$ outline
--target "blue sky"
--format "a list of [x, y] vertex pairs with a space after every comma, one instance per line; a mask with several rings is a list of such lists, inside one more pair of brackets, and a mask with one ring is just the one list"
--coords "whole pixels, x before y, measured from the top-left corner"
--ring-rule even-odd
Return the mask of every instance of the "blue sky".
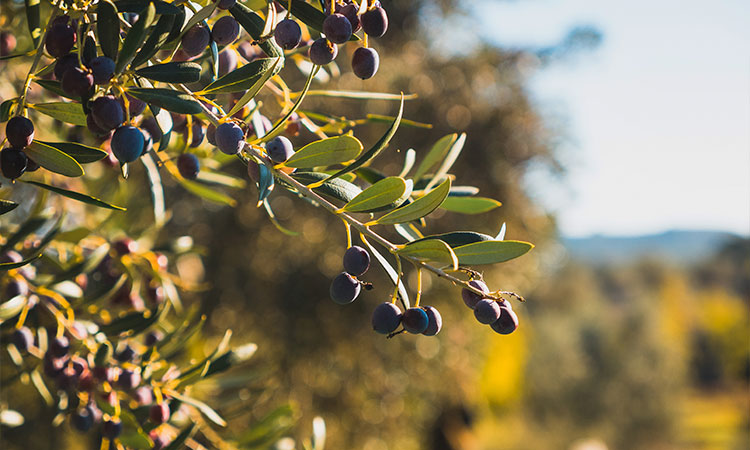
[[527, 0], [515, 2], [478, 1], [474, 7], [489, 33], [485, 38], [507, 47], [545, 46], [559, 42], [573, 25], [592, 24], [604, 33], [602, 45], [593, 52], [541, 70], [533, 76], [531, 90], [537, 104], [551, 120], [564, 120], [568, 139], [560, 154], [570, 172], [561, 183], [540, 172], [530, 178], [530, 189], [541, 202], [556, 212], [563, 235], [582, 236], [596, 233], [630, 235], [658, 232], [669, 229], [714, 229], [750, 234], [750, 25], [750, 1], [646, 0], [613, 1], [557, 0]]

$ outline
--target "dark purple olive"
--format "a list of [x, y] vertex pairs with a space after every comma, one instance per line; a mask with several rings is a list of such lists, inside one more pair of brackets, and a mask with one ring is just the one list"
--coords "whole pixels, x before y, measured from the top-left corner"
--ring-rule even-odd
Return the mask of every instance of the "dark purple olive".
[[426, 330], [429, 324], [429, 319], [427, 313], [422, 309], [418, 307], [413, 307], [406, 310], [403, 315], [402, 320], [403, 325], [406, 331], [413, 334], [421, 334]]
[[358, 6], [352, 3], [349, 4], [344, 6], [336, 12], [338, 12], [346, 17], [349, 21], [351, 25], [353, 33], [357, 32], [361, 27], [361, 26], [358, 14]]
[[367, 11], [359, 17], [362, 29], [370, 36], [376, 38], [381, 37], [386, 33], [388, 26], [388, 18], [385, 10], [380, 7], [376, 7]]
[[266, 143], [266, 150], [268, 155], [271, 160], [277, 163], [282, 163], [288, 160], [294, 153], [294, 149], [290, 140], [283, 136], [277, 136]]
[[168, 421], [171, 413], [168, 405], [166, 402], [164, 402], [151, 406], [149, 413], [149, 417], [152, 422], [158, 425], [165, 423]]
[[431, 306], [421, 307], [426, 313], [428, 317], [428, 327], [421, 333], [427, 336], [433, 336], [439, 333], [442, 327], [442, 318], [438, 310]]
[[301, 40], [302, 36], [301, 28], [296, 21], [289, 19], [284, 19], [278, 23], [274, 31], [274, 38], [277, 44], [285, 50], [291, 50], [298, 46]]
[[228, 45], [235, 41], [238, 38], [240, 30], [239, 24], [235, 18], [229, 15], [219, 18], [214, 24], [211, 31], [211, 35], [216, 44], [220, 46]]
[[77, 53], [70, 53], [61, 57], [57, 58], [53, 72], [56, 79], [62, 81], [64, 74], [70, 69], [75, 67], [79, 67], [79, 61]]
[[482, 299], [475, 305], [474, 314], [478, 321], [483, 324], [490, 324], [496, 321], [500, 315], [500, 306], [495, 300], [489, 299]]
[[205, 51], [211, 40], [211, 35], [207, 27], [200, 24], [196, 24], [183, 35], [181, 43], [181, 49], [190, 57], [199, 55]]
[[111, 140], [111, 148], [116, 158], [122, 163], [127, 163], [135, 161], [143, 154], [143, 150], [145, 145], [145, 141], [143, 133], [137, 128], [129, 125], [119, 127], [115, 131]]
[[379, 55], [374, 49], [361, 47], [355, 50], [352, 59], [352, 69], [356, 76], [362, 79], [368, 79], [373, 77], [379, 68]]
[[6, 137], [11, 147], [13, 147], [21, 149], [28, 146], [32, 143], [35, 132], [34, 125], [28, 118], [20, 116], [14, 116], [6, 123]]
[[335, 59], [338, 53], [338, 49], [336, 44], [330, 42], [324, 38], [319, 38], [310, 46], [308, 55], [312, 63], [318, 65], [326, 65]]
[[396, 330], [401, 322], [402, 318], [401, 312], [397, 305], [390, 302], [384, 302], [377, 306], [373, 312], [371, 321], [374, 331], [381, 334], [389, 334]]
[[[476, 305], [482, 298], [480, 295], [468, 289], [464, 288], [461, 293], [463, 301], [469, 308], [474, 309]], [[489, 289], [483, 281], [479, 280], [472, 280], [467, 284], [489, 294]]]
[[500, 316], [496, 321], [490, 324], [491, 328], [497, 333], [505, 335], [512, 333], [518, 328], [519, 322], [518, 317], [512, 309], [509, 304], [500, 306]]
[[328, 40], [336, 44], [340, 44], [344, 43], [350, 39], [352, 35], [352, 29], [351, 22], [342, 14], [335, 13], [326, 17], [323, 23], [323, 32]]
[[26, 170], [28, 159], [24, 152], [19, 149], [10, 147], [11, 148], [6, 148], [0, 151], [0, 169], [4, 177], [13, 180], [21, 176]]
[[180, 175], [187, 179], [196, 179], [198, 174], [200, 170], [200, 163], [196, 155], [187, 153], [183, 153], [178, 157], [177, 162], [177, 167]]
[[352, 302], [356, 299], [360, 292], [361, 286], [359, 282], [346, 272], [342, 272], [337, 276], [333, 280], [330, 287], [330, 295], [333, 301], [338, 304], [344, 305]]
[[45, 41], [45, 47], [48, 53], [54, 57], [60, 57], [69, 53], [77, 41], [77, 37], [75, 29], [68, 21], [69, 17], [65, 16], [57, 18], [49, 28]]
[[242, 149], [244, 142], [244, 133], [239, 126], [232, 122], [224, 122], [217, 127], [215, 135], [216, 144], [221, 152], [231, 155], [237, 154]]
[[352, 246], [346, 250], [343, 259], [343, 264], [345, 271], [354, 276], [361, 276], [369, 269], [370, 263], [370, 257], [368, 251], [359, 246]]
[[107, 56], [100, 56], [93, 59], [86, 64], [91, 69], [95, 84], [100, 85], [107, 85], [113, 76], [115, 71], [115, 62]]
[[90, 94], [94, 85], [94, 79], [93, 75], [89, 69], [84, 69], [80, 67], [73, 67], [65, 72], [61, 84], [62, 90], [68, 95], [74, 97], [84, 97]]
[[113, 130], [122, 125], [125, 119], [124, 112], [121, 102], [117, 100], [114, 96], [106, 95], [98, 98], [91, 103], [91, 115], [95, 124], [102, 130]]

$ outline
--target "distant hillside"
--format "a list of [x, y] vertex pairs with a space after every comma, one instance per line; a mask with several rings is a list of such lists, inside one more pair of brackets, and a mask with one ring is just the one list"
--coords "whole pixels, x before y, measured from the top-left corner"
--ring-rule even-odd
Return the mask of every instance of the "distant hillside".
[[583, 238], [563, 238], [562, 242], [568, 251], [571, 258], [589, 263], [602, 264], [617, 264], [630, 262], [646, 257], [663, 259], [678, 264], [690, 264], [712, 256], [727, 240], [737, 236], [730, 233], [709, 231], [688, 231], [676, 230], [657, 234], [628, 237], [606, 236], [599, 235]]

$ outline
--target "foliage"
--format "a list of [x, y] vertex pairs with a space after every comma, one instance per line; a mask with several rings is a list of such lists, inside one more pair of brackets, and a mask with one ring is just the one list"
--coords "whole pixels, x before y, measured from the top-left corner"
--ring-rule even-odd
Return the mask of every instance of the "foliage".
[[[206, 202], [235, 206], [246, 181], [231, 172], [241, 164], [257, 187], [257, 203], [282, 234], [293, 235], [273, 212], [272, 201], [283, 190], [343, 221], [347, 247], [353, 246], [353, 229], [388, 275], [393, 287], [390, 301], [418, 311], [423, 270], [509, 307], [506, 298], [521, 299], [515, 293], [498, 290], [484, 293], [467, 282], [482, 275], [470, 266], [503, 262], [521, 256], [533, 247], [526, 242], [466, 231], [424, 235], [425, 217], [439, 209], [474, 215], [495, 209], [501, 203], [477, 195], [473, 186], [456, 186], [450, 172], [465, 144], [466, 134], [451, 133], [433, 143], [419, 161], [411, 150], [400, 167], [387, 173], [371, 166], [388, 148], [402, 126], [424, 126], [403, 116], [413, 95], [311, 88], [314, 80], [325, 81], [339, 69], [311, 64], [303, 55], [306, 47], [336, 46], [322, 37], [311, 43], [333, 16], [316, 2], [290, 1], [292, 16], [300, 21], [304, 45], [284, 51], [272, 36], [282, 13], [275, 2], [162, 2], [106, 0], [88, 3], [57, 2], [25, 4], [27, 32], [15, 53], [3, 55], [5, 68], [24, 67], [15, 96], [1, 103], [8, 147], [2, 150], [2, 197], [3, 302], [0, 309], [5, 347], [14, 368], [3, 365], [3, 380], [32, 384], [53, 412], [52, 424], [67, 421], [82, 432], [101, 420], [102, 449], [110, 442], [128, 448], [149, 448], [163, 441], [175, 449], [186, 440], [247, 449], [268, 445], [285, 433], [289, 410], [274, 411], [251, 430], [215, 432], [227, 422], [217, 411], [238, 407], [232, 403], [209, 405], [193, 395], [214, 386], [225, 397], [253, 378], [252, 372], [225, 372], [254, 354], [254, 343], [229, 349], [229, 330], [211, 351], [189, 347], [204, 320], [190, 303], [183, 303], [180, 291], [202, 290], [200, 252], [187, 237], [173, 239], [168, 226], [173, 213], [166, 199], [178, 186]], [[386, 122], [387, 128], [375, 139], [356, 138], [346, 116], [332, 117], [323, 110], [300, 108], [305, 99], [319, 96], [322, 100], [359, 99], [395, 102], [391, 116], [374, 115], [362, 123]], [[251, 37], [218, 46], [207, 30], [222, 18], [240, 26]], [[274, 146], [301, 131], [305, 141], [295, 153], [278, 157]], [[413, 303], [402, 280], [407, 276], [401, 262], [410, 262], [419, 281]], [[379, 4], [365, 1], [357, 9], [361, 16], [381, 10]], [[322, 426], [317, 422], [310, 446], [322, 448]], [[384, 28], [367, 20], [361, 25], [378, 37]], [[354, 73], [372, 76], [379, 66], [359, 68], [354, 60]], [[347, 48], [368, 42], [349, 31]], [[20, 426], [17, 415], [6, 410], [5, 425]], [[33, 118], [31, 132], [16, 124], [25, 117]], [[203, 143], [204, 136], [221, 151], [216, 153]], [[64, 137], [50, 132], [65, 123]], [[245, 62], [238, 66], [239, 51]]]

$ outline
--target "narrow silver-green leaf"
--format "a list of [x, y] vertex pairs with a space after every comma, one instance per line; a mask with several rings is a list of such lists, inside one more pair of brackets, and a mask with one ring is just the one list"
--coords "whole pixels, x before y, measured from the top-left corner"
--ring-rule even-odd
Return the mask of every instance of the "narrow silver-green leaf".
[[253, 61], [223, 76], [206, 87], [202, 92], [205, 93], [226, 93], [239, 92], [248, 89], [264, 76], [267, 71], [272, 69], [278, 62], [278, 58], [262, 58]]
[[264, 164], [259, 164], [259, 184], [258, 182], [259, 192], [258, 201], [257, 205], [259, 206], [264, 203], [267, 198], [275, 187], [275, 180], [272, 171]]
[[459, 261], [455, 253], [448, 244], [437, 239], [426, 239], [424, 240], [415, 241], [405, 245], [402, 249], [397, 252], [401, 255], [408, 256], [423, 261], [432, 261], [446, 264], [451, 266], [453, 270], [457, 270]]
[[478, 242], [454, 248], [454, 251], [459, 260], [460, 265], [475, 265], [499, 263], [513, 259], [526, 253], [534, 247], [533, 244], [527, 242], [510, 240], [502, 241], [496, 241], [492, 240]]
[[192, 406], [199, 410], [205, 417], [217, 425], [224, 427], [226, 423], [222, 417], [208, 405], [196, 399], [186, 396], [181, 395], [171, 391], [170, 395], [176, 399], [181, 401], [184, 403]]
[[1, 215], [5, 214], [13, 210], [18, 207], [18, 203], [13, 202], [8, 200], [0, 199], [0, 215]]
[[24, 181], [27, 183], [32, 184], [55, 193], [85, 203], [95, 206], [114, 210], [125, 211], [126, 208], [111, 204], [94, 197], [84, 194], [68, 190], [34, 181]]
[[24, 266], [32, 262], [41, 255], [36, 255], [36, 256], [29, 258], [19, 262], [0, 263], [0, 271], [6, 271]]
[[465, 214], [478, 214], [490, 211], [501, 206], [501, 202], [490, 198], [482, 197], [472, 197], [450, 196], [442, 203], [441, 208], [450, 211]]
[[166, 450], [179, 450], [184, 448], [183, 445], [185, 441], [189, 438], [193, 431], [196, 425], [195, 423], [190, 423], [185, 429], [180, 432], [174, 440], [172, 440], [168, 446], [163, 449]]
[[[1, 304], [0, 305], [0, 322], [7, 320], [14, 317], [19, 314], [25, 305], [27, 301], [26, 297], [22, 295], [18, 295]], [[0, 270], [11, 270], [9, 269], [0, 268]]]
[[440, 185], [425, 195], [408, 204], [385, 215], [375, 221], [379, 224], [389, 224], [404, 223], [419, 219], [426, 216], [440, 206], [447, 196], [450, 189], [450, 179], [448, 179]]
[[75, 125], [82, 126], [86, 126], [86, 116], [80, 103], [66, 102], [51, 102], [49, 103], [42, 103], [30, 105], [34, 110], [58, 120]]
[[100, 149], [73, 142], [58, 142], [34, 141], [54, 148], [70, 156], [81, 164], [92, 163], [103, 159], [107, 157], [107, 152]]
[[315, 96], [341, 98], [363, 100], [361, 99], [378, 100], [390, 100], [399, 101], [403, 98], [405, 100], [410, 100], [418, 98], [416, 94], [396, 94], [372, 92], [354, 91], [321, 90], [320, 90], [310, 90], [307, 95], [310, 96]]
[[399, 293], [399, 297], [401, 300], [405, 310], [410, 307], [410, 302], [408, 293], [403, 282], [399, 277], [397, 272], [383, 255], [378, 252], [367, 240], [363, 240], [364, 243], [368, 248], [375, 259], [385, 271], [391, 281], [397, 288]]
[[271, 58], [274, 60], [273, 64], [264, 71], [261, 76], [234, 105], [227, 115], [232, 116], [239, 111], [254, 98], [267, 81], [273, 76], [276, 67], [281, 59], [279, 58]]
[[443, 159], [433, 177], [426, 187], [428, 189], [440, 182], [450, 169], [458, 157], [463, 148], [466, 138], [466, 133], [462, 133], [458, 138], [451, 146], [447, 154]]
[[366, 164], [376, 157], [382, 150], [386, 148], [398, 128], [403, 114], [404, 104], [404, 95], [401, 93], [401, 100], [398, 115], [386, 132], [376, 144], [351, 164], [328, 178], [329, 181], [336, 178], [346, 173], [349, 173]]
[[182, 186], [192, 193], [209, 201], [220, 204], [225, 204], [231, 206], [236, 206], [236, 200], [220, 192], [211, 189], [199, 183], [190, 180], [182, 179], [179, 181]]
[[324, 166], [328, 166], [349, 161], [357, 157], [363, 149], [363, 145], [356, 137], [348, 135], [341, 135], [312, 142], [303, 147], [294, 154], [284, 165], [297, 168]]
[[13, 98], [3, 101], [0, 105], [0, 123], [5, 122], [9, 120], [11, 115], [11, 109], [15, 104], [18, 100], [18, 98]]
[[131, 63], [132, 67], [137, 67], [153, 57], [167, 40], [173, 28], [177, 15], [162, 15], [154, 26], [150, 28], [150, 33], [148, 38], [139, 51]]
[[113, 60], [117, 59], [119, 49], [120, 37], [120, 25], [117, 8], [113, 3], [107, 0], [98, 2], [97, 11], [96, 29], [98, 38], [103, 54]]
[[135, 71], [136, 75], [147, 78], [151, 80], [169, 83], [192, 83], [197, 82], [200, 78], [201, 67], [198, 63], [181, 61], [179, 62], [172, 62], [154, 65], [142, 68]]
[[470, 231], [457, 231], [453, 232], [427, 236], [421, 239], [438, 239], [446, 243], [453, 248], [466, 245], [477, 242], [494, 240], [491, 236], [481, 233]]
[[405, 202], [411, 194], [413, 183], [411, 179], [407, 180], [400, 177], [389, 177], [379, 181], [366, 189], [351, 201], [344, 206], [344, 210], [350, 212], [374, 212], [396, 208]]
[[84, 171], [82, 167], [74, 158], [52, 146], [34, 140], [31, 145], [27, 146], [24, 151], [28, 157], [41, 166], [53, 172], [70, 177], [77, 177], [83, 175]]
[[154, 20], [156, 11], [155, 7], [153, 3], [149, 3], [145, 10], [140, 12], [138, 19], [128, 31], [116, 61], [116, 66], [115, 73], [120, 74], [133, 60], [138, 50], [144, 42], [146, 38], [148, 28]]
[[334, 198], [347, 203], [356, 197], [362, 191], [359, 187], [347, 181], [340, 179], [326, 180], [327, 174], [318, 172], [298, 172], [291, 175], [296, 179], [304, 183], [311, 183], [309, 187], [312, 187], [314, 191]]
[[199, 102], [188, 94], [169, 89], [157, 88], [128, 88], [127, 92], [133, 96], [150, 104], [176, 113], [185, 114], [197, 114], [203, 111]]
[[454, 133], [445, 136], [439, 139], [431, 148], [420, 163], [414, 175], [415, 180], [419, 178], [426, 173], [442, 160], [447, 154], [452, 146], [458, 138], [458, 134]]
[[320, 66], [316, 66], [308, 75], [308, 77], [302, 91], [295, 101], [292, 107], [287, 110], [283, 117], [276, 122], [271, 129], [267, 131], [261, 139], [263, 142], [267, 142], [283, 132], [285, 126], [287, 121], [296, 110], [298, 109], [305, 97], [306, 92], [308, 91], [315, 76], [320, 69]]
[[42, 35], [42, 31], [40, 25], [40, 0], [24, 0], [28, 28], [35, 47], [37, 46]]
[[273, 39], [263, 39], [262, 32], [266, 22], [257, 14], [238, 1], [229, 11], [240, 24], [255, 41], [259, 41], [260, 48], [270, 57], [278, 57], [283, 60], [284, 56], [284, 52], [276, 43]]

